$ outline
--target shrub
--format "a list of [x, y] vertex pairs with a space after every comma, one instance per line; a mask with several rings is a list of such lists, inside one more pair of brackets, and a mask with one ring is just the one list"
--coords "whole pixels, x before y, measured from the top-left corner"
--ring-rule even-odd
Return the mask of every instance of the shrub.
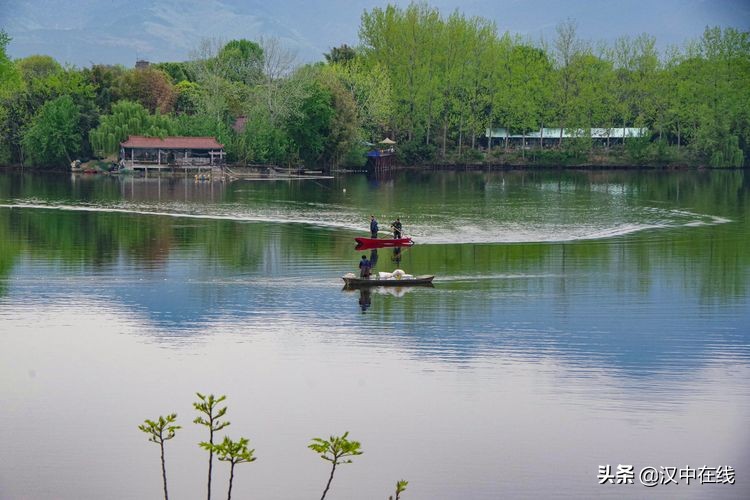
[[398, 153], [399, 159], [404, 163], [411, 165], [426, 163], [433, 161], [436, 156], [436, 147], [432, 144], [426, 144], [420, 141], [409, 141], [400, 146]]

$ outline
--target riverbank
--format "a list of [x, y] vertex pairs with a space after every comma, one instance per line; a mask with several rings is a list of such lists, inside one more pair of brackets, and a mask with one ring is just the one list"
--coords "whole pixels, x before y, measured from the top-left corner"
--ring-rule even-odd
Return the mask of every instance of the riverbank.
[[[447, 168], [508, 168], [515, 169], [534, 168], [619, 169], [635, 169], [650, 168], [671, 170], [676, 169], [727, 168], [726, 163], [716, 162], [684, 146], [671, 145], [658, 140], [635, 139], [627, 143], [610, 146], [591, 144], [590, 141], [566, 142], [562, 146], [548, 147], [510, 145], [508, 148], [501, 144], [490, 149], [482, 147], [465, 149], [459, 154], [443, 153], [439, 149], [429, 145], [416, 147], [412, 144], [405, 144], [398, 152], [400, 165], [406, 167], [419, 166]], [[745, 161], [732, 168], [741, 168], [750, 163]]]
[[[609, 149], [598, 149], [588, 152], [575, 151], [570, 148], [552, 149], [513, 149], [495, 148], [491, 150], [481, 149], [470, 149], [459, 155], [438, 156], [434, 151], [415, 155], [412, 151], [399, 151], [399, 162], [389, 169], [462, 170], [515, 170], [566, 169], [589, 170], [696, 170], [709, 169], [722, 170], [747, 168], [748, 162], [738, 167], [716, 166], [683, 148], [679, 149], [673, 146], [660, 147], [656, 142], [626, 147], [621, 146]], [[288, 174], [290, 170], [265, 166], [261, 168], [229, 163], [228, 172], [239, 171], [246, 175], [251, 171], [257, 174]], [[0, 170], [15, 171], [28, 170], [50, 172], [71, 172], [68, 165], [52, 166], [16, 165], [0, 165]], [[332, 172], [366, 172], [372, 169], [366, 166], [342, 166]], [[81, 166], [91, 165], [99, 173], [110, 173], [103, 167], [107, 162], [91, 161]], [[308, 172], [320, 172], [319, 168], [311, 167]], [[182, 171], [169, 172], [169, 174], [184, 175]]]

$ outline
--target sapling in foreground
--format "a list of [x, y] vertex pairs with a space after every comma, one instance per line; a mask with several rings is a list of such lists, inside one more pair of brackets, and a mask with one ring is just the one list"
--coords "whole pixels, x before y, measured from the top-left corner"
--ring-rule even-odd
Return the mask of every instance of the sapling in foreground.
[[218, 460], [222, 461], [226, 461], [230, 463], [230, 475], [227, 500], [231, 500], [231, 495], [233, 483], [234, 471], [235, 464], [241, 463], [254, 462], [256, 458], [253, 454], [255, 450], [253, 449], [248, 450], [247, 446], [249, 441], [245, 438], [241, 438], [236, 442], [225, 436], [223, 442], [213, 445], [204, 441], [200, 446], [217, 454]]
[[165, 500], [168, 500], [168, 495], [164, 448], [164, 442], [174, 437], [176, 431], [182, 427], [174, 424], [176, 420], [177, 414], [173, 413], [165, 417], [159, 415], [158, 420], [154, 421], [146, 419], [143, 424], [137, 426], [140, 430], [149, 435], [149, 441], [156, 443], [160, 446], [161, 454], [161, 460], [164, 494]]
[[212, 446], [205, 447], [202, 442], [200, 445], [209, 451], [208, 477], [207, 486], [207, 499], [211, 500], [212, 465], [213, 453], [213, 441], [214, 433], [231, 424], [228, 422], [220, 422], [219, 419], [225, 415], [228, 407], [217, 408], [217, 405], [226, 399], [225, 394], [217, 398], [212, 394], [206, 396], [197, 392], [199, 401], [193, 403], [194, 408], [203, 414], [194, 419], [194, 423], [206, 426], [209, 430], [209, 439], [208, 444]]
[[346, 457], [352, 457], [363, 453], [360, 449], [360, 443], [356, 441], [352, 441], [348, 440], [348, 431], [341, 436], [332, 436], [327, 440], [320, 438], [313, 438], [313, 442], [307, 446], [320, 455], [321, 458], [332, 463], [332, 469], [326, 486], [320, 500], [324, 499], [330, 487], [337, 465], [352, 463], [351, 459]]
[[408, 484], [408, 481], [404, 480], [401, 480], [396, 482], [396, 494], [395, 499], [394, 498], [393, 496], [389, 496], [389, 500], [395, 500], [400, 500], [400, 494], [405, 491]]

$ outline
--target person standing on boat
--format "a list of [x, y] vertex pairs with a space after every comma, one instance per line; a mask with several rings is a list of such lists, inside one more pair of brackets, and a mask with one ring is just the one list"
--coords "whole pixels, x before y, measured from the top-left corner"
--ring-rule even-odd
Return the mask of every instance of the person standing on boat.
[[400, 218], [397, 218], [396, 221], [391, 224], [391, 226], [393, 229], [393, 238], [395, 239], [399, 239], [401, 238], [402, 230], [402, 223], [400, 222]]
[[364, 254], [359, 263], [360, 274], [360, 278], [369, 278], [371, 270], [371, 263]]
[[374, 239], [378, 238], [378, 223], [374, 216], [375, 215], [372, 215], [370, 225], [371, 237]]

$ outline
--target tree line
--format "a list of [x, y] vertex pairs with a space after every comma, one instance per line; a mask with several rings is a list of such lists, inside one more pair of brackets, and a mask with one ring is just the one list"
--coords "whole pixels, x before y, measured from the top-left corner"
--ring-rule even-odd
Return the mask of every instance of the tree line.
[[[715, 166], [742, 166], [750, 153], [750, 35], [733, 28], [708, 27], [699, 39], [660, 52], [652, 35], [619, 38], [611, 44], [582, 41], [572, 20], [558, 24], [554, 39], [534, 41], [507, 32], [500, 35], [494, 22], [478, 17], [467, 17], [457, 11], [446, 16], [423, 2], [404, 7], [375, 8], [362, 14], [358, 46], [341, 45], [324, 54], [325, 61], [299, 66], [292, 54], [273, 39], [220, 41], [203, 39], [185, 62], [154, 63], [144, 68], [96, 65], [87, 68], [63, 67], [50, 56], [36, 55], [12, 61], [5, 52], [11, 38], [0, 30], [0, 164], [58, 165], [77, 157], [114, 156], [127, 135], [213, 135], [226, 146], [229, 161], [244, 164], [304, 164], [328, 167], [363, 164], [365, 148], [387, 136], [399, 142], [399, 153], [405, 163], [491, 159], [517, 153], [505, 140], [487, 147], [486, 130], [500, 127], [521, 136], [548, 128], [583, 132], [579, 138], [564, 141], [561, 132], [557, 146], [533, 153], [553, 159], [624, 154], [634, 162], [690, 158], [693, 162]], [[613, 131], [625, 127], [646, 127], [650, 136], [617, 145], [595, 143], [586, 132], [595, 127]]]

